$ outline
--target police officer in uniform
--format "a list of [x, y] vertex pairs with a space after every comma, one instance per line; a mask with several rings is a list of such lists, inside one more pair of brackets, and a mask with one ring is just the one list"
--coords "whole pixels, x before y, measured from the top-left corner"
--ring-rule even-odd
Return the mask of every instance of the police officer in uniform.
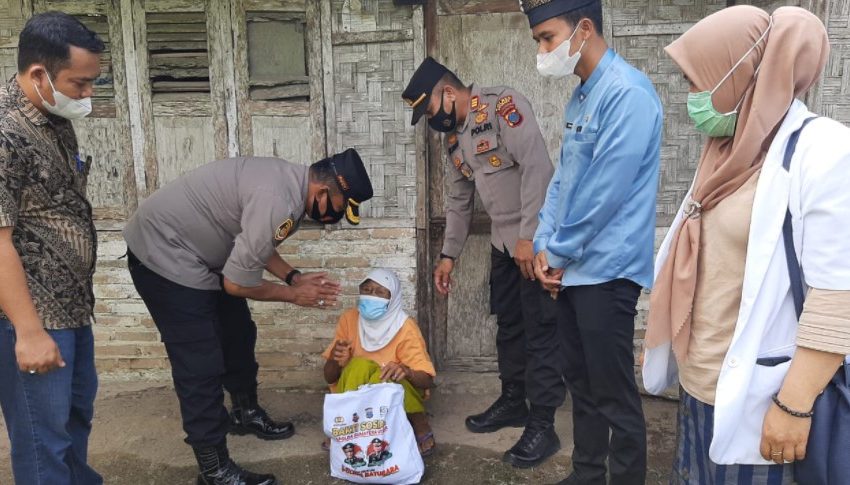
[[[519, 467], [529, 467], [539, 464], [558, 450], [560, 445], [554, 426], [554, 410], [564, 402], [565, 389], [558, 361], [554, 318], [543, 310], [552, 303], [534, 279], [532, 239], [537, 226], [538, 214], [553, 171], [544, 140], [528, 100], [516, 90], [506, 87], [465, 86], [452, 71], [429, 57], [416, 70], [402, 96], [413, 109], [413, 125], [425, 114], [431, 128], [443, 133], [447, 157], [452, 165], [448, 172], [451, 186], [447, 200], [446, 229], [440, 259], [433, 274], [437, 292], [447, 296], [451, 288], [451, 273], [467, 238], [473, 214], [474, 194], [477, 190], [491, 221], [491, 311], [497, 315], [497, 347], [499, 372], [502, 386], [500, 397], [485, 412], [466, 418], [466, 427], [473, 432], [491, 432], [509, 426], [526, 426], [522, 438], [504, 455], [504, 461]], [[526, 398], [531, 402], [530, 419]]]
[[[151, 314], [167, 350], [188, 444], [192, 446], [200, 468], [199, 485], [276, 485], [275, 476], [246, 472], [230, 460], [226, 444], [226, 433], [253, 434], [263, 439], [285, 439], [294, 433], [293, 424], [273, 421], [257, 402], [257, 365], [254, 353], [257, 332], [245, 299], [288, 302], [304, 307], [327, 308], [335, 306], [341, 287], [324, 273], [300, 273], [281, 258], [275, 248], [295, 232], [305, 215], [324, 224], [334, 224], [345, 216], [351, 224], [359, 222], [358, 205], [373, 196], [372, 186], [357, 151], [351, 149], [305, 167], [279, 159], [254, 157], [217, 160], [190, 172], [152, 194], [129, 220], [124, 232], [132, 281]], [[229, 415], [224, 405], [223, 388], [231, 394], [232, 410]], [[286, 286], [263, 279], [264, 270], [285, 282]]]

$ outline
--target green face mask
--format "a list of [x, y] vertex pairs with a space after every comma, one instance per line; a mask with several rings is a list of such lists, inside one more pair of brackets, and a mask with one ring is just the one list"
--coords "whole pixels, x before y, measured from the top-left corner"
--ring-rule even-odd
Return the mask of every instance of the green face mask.
[[712, 98], [713, 91], [705, 91], [697, 93], [689, 93], [687, 101], [688, 114], [694, 123], [697, 130], [710, 137], [729, 137], [734, 135], [737, 121], [737, 106], [734, 111], [727, 113], [720, 113], [713, 107]]
[[[688, 114], [694, 123], [696, 129], [710, 137], [729, 137], [734, 136], [738, 115], [738, 111], [750, 86], [745, 89], [745, 93], [741, 98], [733, 110], [727, 113], [721, 113], [716, 110], [712, 101], [712, 94], [731, 76], [734, 71], [761, 42], [766, 36], [772, 25], [772, 16], [770, 22], [765, 31], [756, 42], [739, 60], [711, 91], [705, 91], [688, 94], [687, 104]], [[753, 79], [749, 82], [752, 86], [760, 68], [760, 63], [754, 72]]]

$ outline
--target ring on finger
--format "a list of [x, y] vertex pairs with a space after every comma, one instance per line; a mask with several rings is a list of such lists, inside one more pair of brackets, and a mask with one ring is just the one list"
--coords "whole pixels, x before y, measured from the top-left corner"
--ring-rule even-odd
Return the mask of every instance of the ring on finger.
[[37, 370], [33, 369], [31, 369], [28, 371], [30, 375], [34, 375], [38, 373]]

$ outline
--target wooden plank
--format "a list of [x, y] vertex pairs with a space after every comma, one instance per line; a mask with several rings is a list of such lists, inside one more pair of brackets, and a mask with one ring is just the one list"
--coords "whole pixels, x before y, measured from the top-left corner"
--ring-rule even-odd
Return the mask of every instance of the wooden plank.
[[312, 3], [312, 7], [317, 7], [314, 0], [246, 0], [244, 3], [244, 10], [255, 11], [273, 11], [296, 12], [303, 12], [310, 8]]
[[34, 13], [40, 13], [48, 11], [61, 11], [72, 15], [105, 14], [107, 9], [106, 6], [107, 2], [103, 0], [94, 1], [88, 0], [38, 0], [33, 2], [31, 8]]
[[467, 241], [462, 255], [457, 261], [452, 275], [455, 283], [448, 298], [448, 318], [447, 325], [446, 358], [450, 359], [462, 357], [482, 357], [495, 356], [496, 318], [490, 314], [489, 296], [490, 256], [490, 234], [470, 235]]
[[[117, 9], [120, 14], [121, 41], [124, 49], [120, 52], [114, 52], [115, 57], [122, 57], [121, 61], [125, 68], [126, 90], [126, 105], [133, 165], [135, 197], [131, 204], [137, 205], [140, 199], [148, 193], [148, 167], [154, 154], [147, 150], [152, 147], [148, 140], [153, 134], [149, 97], [147, 99], [147, 111], [143, 101], [143, 89], [149, 88], [144, 82], [148, 77], [142, 74], [147, 72], [144, 37], [135, 31], [137, 27], [143, 27], [144, 12], [139, 8], [134, 9], [134, 5], [138, 7], [139, 3], [131, 0], [118, 0]], [[136, 45], [141, 47], [142, 56], [137, 56]], [[142, 22], [136, 22], [134, 17], [141, 14]], [[140, 69], [139, 64], [143, 64], [145, 69]]]
[[613, 37], [643, 36], [668, 35], [681, 35], [695, 24], [692, 22], [682, 22], [678, 23], [666, 23], [644, 24], [620, 25], [613, 27]]
[[212, 112], [213, 132], [213, 140], [215, 148], [215, 157], [219, 159], [236, 155], [238, 143], [236, 131], [237, 127], [235, 120], [235, 105], [231, 108], [230, 103], [235, 88], [233, 74], [232, 39], [230, 33], [230, 0], [208, 0], [207, 25], [210, 64], [209, 83]]
[[306, 164], [312, 163], [313, 159], [309, 141], [311, 137], [309, 124], [306, 116], [298, 117], [257, 116], [253, 117], [253, 143], [255, 156], [267, 156], [285, 159], [293, 163]]
[[262, 101], [281, 100], [292, 98], [308, 98], [311, 92], [309, 84], [291, 84], [286, 85], [267, 87], [255, 87], [251, 88], [250, 96], [252, 100]]
[[364, 44], [371, 43], [398, 42], [409, 41], [413, 39], [413, 34], [412, 29], [402, 29], [404, 30], [381, 31], [355, 32], [340, 32], [332, 34], [332, 45], [338, 45]]
[[436, 2], [438, 15], [459, 15], [493, 13], [507, 13], [520, 12], [519, 4], [517, 0], [439, 0]]
[[[428, 144], [426, 123], [419, 123], [414, 129], [415, 142], [416, 176], [417, 184], [416, 225], [417, 229], [426, 229], [428, 225], [429, 187], [428, 183], [429, 161], [427, 154]], [[424, 13], [422, 6], [415, 6], [413, 12], [413, 65], [418, 66], [424, 59], [426, 55], [426, 47]], [[420, 242], [426, 243], [427, 239]]]
[[248, 105], [249, 101], [248, 43], [246, 17], [247, 0], [235, 0], [231, 9], [231, 25], [234, 44], [234, 49], [233, 53], [235, 93], [238, 127], [239, 154], [243, 156], [250, 156], [254, 153], [253, 149], [252, 122], [251, 111]]
[[250, 101], [247, 103], [249, 115], [258, 116], [309, 116], [311, 113], [311, 103], [308, 101], [277, 101], [273, 102], [265, 101]]
[[125, 218], [136, 211], [138, 203], [138, 196], [133, 147], [131, 139], [131, 124], [126, 69], [125, 51], [120, 0], [108, 0], [106, 13], [111, 41], [111, 63], [113, 74], [113, 82], [116, 129], [111, 135], [120, 140], [120, 157], [123, 162], [121, 167], [122, 173], [123, 197], [122, 209]]
[[323, 94], [325, 102], [326, 134], [326, 153], [330, 155], [336, 152], [336, 140], [337, 136], [336, 131], [336, 105], [334, 85], [334, 76], [333, 53], [331, 30], [330, 26], [332, 17], [331, 0], [320, 0], [320, 14], [322, 19], [324, 19], [324, 26], [321, 31], [322, 61], [322, 77], [324, 85]]
[[[144, 164], [145, 192], [140, 192], [140, 197], [145, 197], [154, 191], [159, 187], [158, 173], [156, 133], [154, 122], [151, 97], [152, 92], [148, 70], [148, 49], [146, 26], [146, 14], [142, 2], [127, 0], [122, 0], [122, 16], [125, 8], [131, 12], [132, 18], [130, 25], [135, 38], [128, 41], [125, 36], [125, 44], [132, 42], [136, 47], [133, 51], [133, 57], [127, 56], [127, 64], [134, 62], [137, 70], [138, 88], [138, 104], [141, 109], [141, 125], [144, 147]], [[131, 97], [129, 102], [134, 103]]]
[[145, 4], [144, 7], [147, 12], [156, 13], [174, 13], [197, 12], [204, 12], [206, 1], [190, 0], [145, 0]]
[[213, 137], [213, 126], [212, 119], [208, 117], [192, 117], [165, 116], [156, 118], [155, 123], [157, 146], [157, 153], [160, 185], [164, 185], [178, 177], [182, 174], [216, 159], [215, 148], [210, 141]]
[[323, 25], [319, 3], [311, 0], [306, 6], [305, 16], [306, 22], [306, 27], [307, 72], [309, 80], [310, 96], [310, 134], [311, 160], [316, 161], [327, 157], [325, 107], [325, 101], [323, 89], [322, 52], [322, 30], [330, 27], [330, 19]]
[[87, 191], [88, 198], [94, 208], [120, 209], [124, 207], [125, 193], [124, 180], [126, 159], [123, 153], [124, 140], [119, 136], [121, 123], [116, 118], [87, 118], [73, 122], [79, 145], [79, 153], [84, 158], [92, 156], [92, 165], [88, 180]]
[[151, 81], [152, 92], [169, 92], [173, 93], [178, 92], [210, 92], [210, 81]]
[[186, 99], [185, 93], [179, 93], [180, 99], [168, 99], [174, 96], [162, 95], [163, 99], [159, 99], [160, 95], [155, 95], [153, 102], [153, 113], [154, 117], [171, 116], [198, 117], [210, 117], [212, 114], [211, 102], [208, 94], [203, 94], [204, 99]]

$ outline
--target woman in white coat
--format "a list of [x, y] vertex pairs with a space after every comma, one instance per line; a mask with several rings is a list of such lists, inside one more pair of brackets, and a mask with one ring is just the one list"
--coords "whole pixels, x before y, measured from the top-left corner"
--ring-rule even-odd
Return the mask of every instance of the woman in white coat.
[[[814, 116], [799, 99], [815, 84], [826, 64], [829, 48], [825, 27], [815, 15], [796, 7], [781, 7], [771, 16], [756, 7], [738, 6], [719, 11], [698, 23], [665, 49], [689, 82], [688, 111], [697, 129], [708, 136], [693, 184], [659, 252], [649, 314], [643, 374], [645, 387], [656, 394], [678, 382], [681, 396], [673, 483], [721, 484], [725, 483], [784, 484], [793, 481], [793, 461], [804, 458], [811, 420], [805, 415], [850, 351], [850, 129], [823, 116], [810, 122], [802, 131], [789, 171], [783, 168], [782, 160], [790, 135]], [[797, 319], [782, 234], [783, 219], [790, 208], [794, 239], [807, 293], [802, 318]]]

